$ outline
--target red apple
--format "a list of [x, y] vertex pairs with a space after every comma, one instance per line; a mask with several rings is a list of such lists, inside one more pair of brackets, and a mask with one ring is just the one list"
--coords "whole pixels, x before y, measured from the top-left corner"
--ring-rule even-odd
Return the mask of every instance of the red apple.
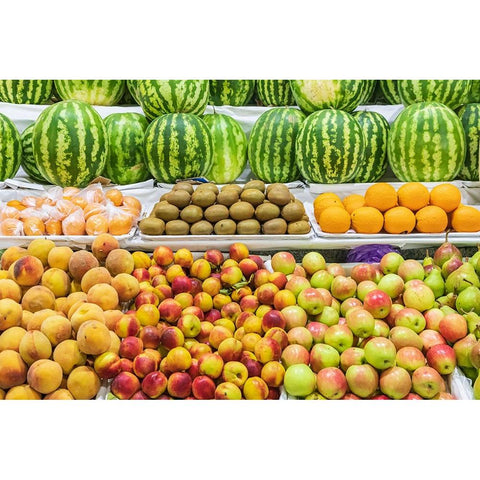
[[418, 368], [425, 365], [426, 361], [424, 356], [422, 352], [417, 348], [412, 346], [406, 346], [401, 348], [397, 351], [396, 358], [396, 365], [405, 369], [410, 372], [414, 371]]
[[460, 339], [464, 337], [468, 334], [468, 328], [467, 323], [464, 317], [457, 313], [446, 314], [440, 321], [439, 326], [439, 331], [446, 341], [453, 343]]
[[392, 302], [390, 297], [386, 293], [381, 290], [377, 289], [378, 290], [373, 290], [367, 293], [364, 299], [364, 308], [376, 318], [381, 319], [387, 317], [390, 312], [392, 306]]
[[357, 284], [363, 281], [374, 281], [376, 277], [376, 271], [375, 267], [371, 264], [367, 263], [361, 263], [354, 266], [351, 271], [350, 276]]
[[306, 328], [309, 330], [312, 335], [313, 343], [315, 344], [319, 343], [323, 343], [324, 339], [324, 336], [326, 331], [329, 327], [323, 323], [314, 321], [312, 321], [307, 324]]
[[414, 392], [425, 398], [432, 398], [441, 391], [443, 383], [443, 379], [437, 371], [431, 367], [427, 366], [419, 368], [413, 372], [412, 379], [412, 384]]
[[321, 370], [317, 374], [317, 387], [320, 394], [329, 399], [341, 399], [346, 393], [348, 386], [344, 373], [338, 367], [328, 367]]
[[287, 346], [283, 351], [281, 355], [281, 359], [284, 366], [286, 368], [296, 364], [302, 364], [309, 365], [310, 357], [309, 351], [301, 345], [296, 344], [292, 344]]
[[347, 370], [345, 375], [350, 391], [361, 398], [367, 398], [372, 396], [377, 389], [379, 380], [377, 371], [370, 364], [364, 364], [360, 365], [351, 365]]
[[453, 372], [456, 365], [456, 355], [454, 349], [448, 345], [444, 344], [438, 344], [429, 349], [426, 355], [428, 365], [435, 369], [439, 373], [442, 375], [447, 375]]
[[411, 391], [412, 383], [409, 372], [405, 369], [398, 366], [394, 366], [383, 371], [379, 381], [380, 389], [384, 394], [393, 399], [402, 399]]

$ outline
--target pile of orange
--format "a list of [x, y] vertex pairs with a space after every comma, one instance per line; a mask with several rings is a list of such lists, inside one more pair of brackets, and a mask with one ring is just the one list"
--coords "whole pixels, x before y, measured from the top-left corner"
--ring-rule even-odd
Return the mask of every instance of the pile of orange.
[[378, 183], [369, 187], [364, 195], [352, 194], [347, 196], [342, 200], [337, 194], [329, 192], [320, 194], [314, 201], [314, 215], [322, 231], [329, 233], [344, 233], [351, 229], [358, 233], [367, 234], [376, 234], [383, 231], [389, 234], [407, 234], [415, 231], [421, 233], [441, 233], [449, 229], [459, 232], [475, 232], [480, 231], [480, 210], [470, 206], [461, 205], [461, 193], [457, 187], [448, 183], [440, 184], [429, 191], [424, 184], [416, 182], [404, 183], [397, 191], [392, 185], [385, 183]]
[[141, 215], [141, 202], [133, 196], [125, 196], [117, 189], [103, 190], [100, 185], [92, 185], [82, 190], [73, 187], [63, 189], [56, 187], [42, 196], [27, 195], [20, 200], [12, 200], [4, 204], [0, 203], [0, 235], [10, 236], [17, 235], [39, 236], [50, 235], [98, 235], [104, 233], [109, 233], [113, 235], [123, 235], [129, 233]]

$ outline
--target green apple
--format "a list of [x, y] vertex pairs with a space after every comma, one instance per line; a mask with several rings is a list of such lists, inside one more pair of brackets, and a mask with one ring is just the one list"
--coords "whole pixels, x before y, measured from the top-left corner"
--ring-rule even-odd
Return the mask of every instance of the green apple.
[[287, 368], [284, 379], [284, 386], [288, 394], [297, 397], [306, 397], [315, 391], [317, 378], [313, 371], [306, 364], [295, 364]]

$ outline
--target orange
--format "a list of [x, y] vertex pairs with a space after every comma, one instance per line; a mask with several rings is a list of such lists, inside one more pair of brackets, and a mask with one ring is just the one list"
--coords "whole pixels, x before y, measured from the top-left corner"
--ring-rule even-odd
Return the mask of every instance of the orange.
[[98, 203], [92, 203], [87, 205], [84, 209], [84, 215], [86, 220], [88, 220], [91, 216], [99, 214], [103, 214], [106, 210], [105, 206]]
[[26, 207], [18, 200], [12, 200], [7, 202], [7, 206], [13, 207], [14, 208], [18, 210], [24, 210]]
[[350, 215], [355, 209], [365, 206], [365, 199], [362, 195], [356, 194], [350, 194], [344, 198], [342, 202], [344, 207]]
[[416, 182], [408, 182], [403, 185], [399, 188], [397, 192], [399, 205], [407, 208], [415, 212], [429, 204], [430, 194], [428, 190], [422, 183]]
[[331, 192], [326, 192], [321, 194], [316, 197], [313, 203], [314, 211], [314, 215], [318, 222], [320, 215], [325, 208], [332, 206], [336, 206], [343, 207], [343, 204], [339, 196]]
[[87, 206], [88, 203], [86, 199], [78, 195], [71, 198], [71, 202], [75, 205], [83, 209]]
[[397, 194], [394, 187], [389, 184], [385, 183], [376, 183], [368, 188], [365, 194], [365, 205], [369, 207], [373, 207], [377, 209], [381, 212], [384, 212], [396, 206], [397, 206]]
[[85, 235], [85, 221], [83, 216], [83, 212], [79, 210], [73, 213], [65, 218], [62, 222], [62, 230], [64, 235]]
[[384, 213], [384, 228], [387, 233], [394, 234], [410, 233], [414, 230], [416, 222], [415, 214], [411, 210], [407, 208], [402, 206], [398, 206], [391, 209]]
[[132, 196], [123, 196], [123, 206], [127, 206], [135, 209], [138, 213], [139, 215], [141, 212], [142, 206], [139, 200], [136, 198]]
[[3, 220], [9, 218], [14, 218], [19, 219], [21, 214], [20, 212], [26, 208], [25, 206], [23, 209], [18, 209], [12, 206], [7, 205], [0, 210], [0, 220]]
[[461, 193], [459, 189], [455, 186], [449, 183], [445, 183], [437, 186], [432, 189], [430, 193], [430, 204], [437, 206], [441, 208], [448, 213], [453, 211], [460, 205], [461, 201]]
[[22, 235], [23, 231], [23, 224], [20, 220], [12, 218], [7, 218], [0, 223], [0, 231], [2, 235], [9, 236], [15, 236]]
[[25, 196], [21, 201], [22, 204], [26, 207], [36, 207], [39, 199], [37, 197], [31, 196]]
[[352, 227], [357, 233], [368, 234], [376, 234], [380, 232], [383, 228], [384, 218], [382, 214], [378, 209], [373, 207], [365, 206], [366, 207], [361, 207], [353, 211], [351, 215]]
[[320, 213], [318, 222], [323, 232], [330, 233], [343, 233], [347, 232], [350, 228], [350, 216], [348, 212], [342, 207], [334, 205], [326, 208]]
[[37, 217], [26, 217], [23, 221], [24, 234], [30, 236], [39, 236], [45, 234], [45, 226], [42, 220]]
[[460, 232], [476, 232], [480, 231], [480, 211], [474, 207], [470, 206], [465, 206], [461, 205], [456, 209], [452, 212], [451, 219], [451, 225], [454, 230]]
[[446, 230], [448, 224], [448, 220], [446, 212], [441, 208], [437, 206], [431, 205], [423, 208], [416, 212], [416, 231], [423, 233], [440, 233]]
[[86, 233], [89, 235], [99, 235], [103, 233], [108, 233], [109, 225], [107, 218], [101, 214], [96, 214], [89, 217], [86, 222]]
[[115, 206], [121, 206], [123, 203], [123, 195], [118, 189], [112, 188], [114, 189], [109, 190], [105, 193], [105, 197], [111, 201]]
[[69, 197], [69, 199], [80, 192], [80, 189], [76, 187], [65, 187], [63, 191], [63, 197]]
[[50, 219], [45, 222], [45, 226], [46, 232], [49, 235], [62, 235], [62, 224], [60, 220], [59, 220]]
[[71, 201], [62, 199], [57, 202], [56, 207], [60, 215], [60, 219], [64, 219], [66, 217], [70, 215], [75, 211], [78, 210], [78, 206], [77, 206], [73, 203]]

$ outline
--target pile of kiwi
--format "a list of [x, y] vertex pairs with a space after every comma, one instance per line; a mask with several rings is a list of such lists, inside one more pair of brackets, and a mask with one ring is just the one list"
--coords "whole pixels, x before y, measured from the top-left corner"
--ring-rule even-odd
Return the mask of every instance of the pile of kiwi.
[[213, 183], [200, 184], [194, 189], [193, 185], [187, 182], [177, 183], [170, 192], [164, 194], [154, 206], [149, 216], [139, 222], [140, 231], [146, 235], [206, 235], [215, 234], [219, 235], [298, 234], [306, 234], [310, 232], [310, 224], [303, 205], [284, 184], [272, 184], [267, 187], [261, 180], [251, 180], [243, 186], [235, 184], [227, 184], [220, 189]]

